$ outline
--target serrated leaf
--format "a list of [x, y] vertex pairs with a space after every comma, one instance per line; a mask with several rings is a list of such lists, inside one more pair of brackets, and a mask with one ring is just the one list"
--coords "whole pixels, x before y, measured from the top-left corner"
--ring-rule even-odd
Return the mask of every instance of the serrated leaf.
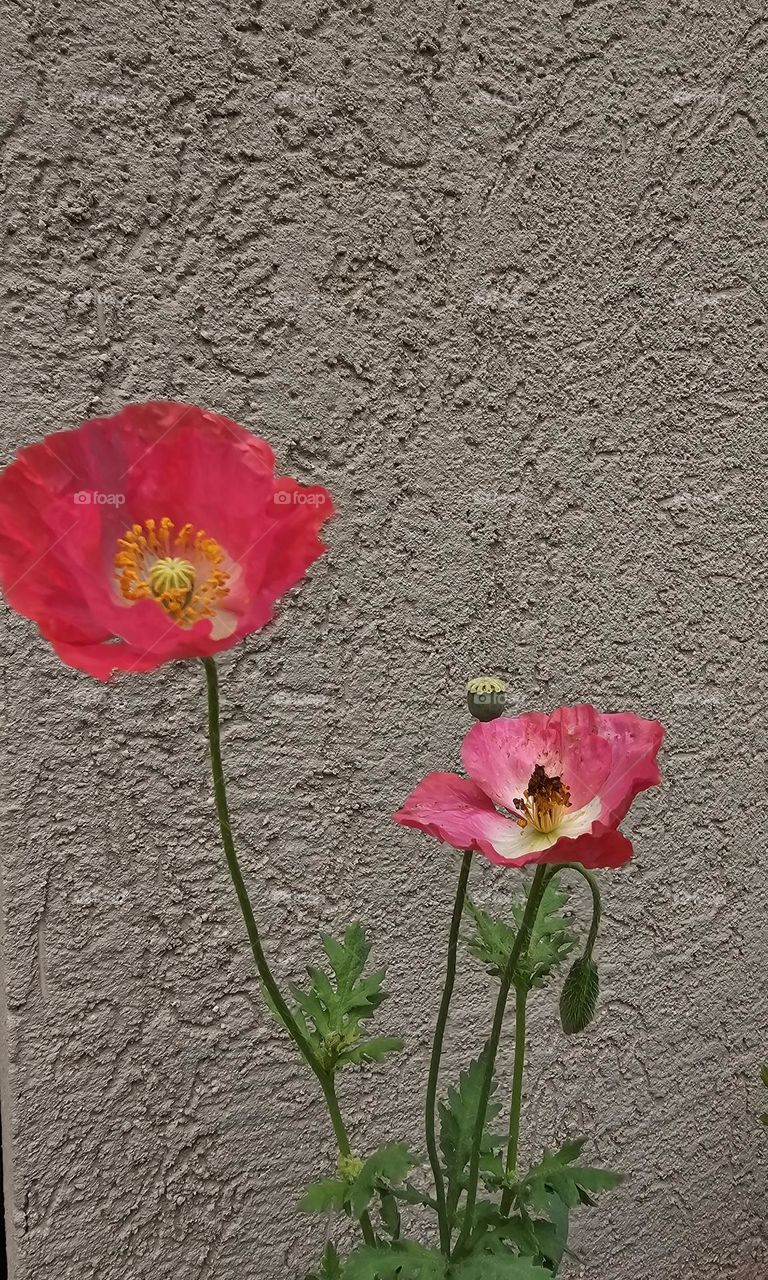
[[511, 1216], [501, 1212], [498, 1202], [480, 1201], [475, 1208], [473, 1235], [476, 1252], [508, 1252], [510, 1247], [518, 1254], [555, 1266], [559, 1265], [567, 1242], [568, 1212], [557, 1198], [551, 1196], [555, 1209], [547, 1209], [547, 1218], [532, 1218], [524, 1210]]
[[447, 1260], [439, 1253], [412, 1243], [399, 1242], [388, 1246], [367, 1247], [357, 1251], [347, 1260], [343, 1272], [344, 1280], [443, 1280], [446, 1275]]
[[[284, 1020], [280, 1012], [266, 987], [262, 986], [262, 994], [265, 1002], [274, 1019], [281, 1026], [285, 1026]], [[300, 1010], [294, 1008], [293, 1014], [299, 1024], [300, 1030], [304, 1031], [308, 1039], [311, 1039], [311, 1033]]]
[[319, 1267], [317, 1271], [308, 1273], [305, 1280], [342, 1280], [342, 1267], [336, 1249], [332, 1244], [328, 1244]]
[[421, 1191], [409, 1182], [404, 1183], [406, 1184], [393, 1189], [393, 1194], [397, 1199], [403, 1203], [411, 1205], [417, 1205], [437, 1210], [437, 1203], [434, 1198]]
[[551, 1266], [556, 1274], [567, 1248], [569, 1217], [569, 1210], [558, 1198], [552, 1197], [553, 1204], [559, 1206], [557, 1210], [550, 1208], [550, 1212], [555, 1220], [539, 1219], [534, 1220], [532, 1224], [538, 1251], [541, 1255]]
[[534, 1256], [539, 1252], [532, 1222], [528, 1216], [519, 1215], [507, 1216], [495, 1201], [480, 1201], [475, 1205], [473, 1232], [476, 1252], [507, 1250], [511, 1244], [519, 1254]]
[[291, 988], [297, 1005], [304, 1017], [304, 1021], [315, 1034], [315, 1040], [322, 1042], [324, 1038], [331, 1034], [332, 1027], [330, 1013], [313, 990], [305, 992], [293, 983]]
[[359, 1219], [374, 1197], [378, 1190], [396, 1186], [404, 1181], [408, 1173], [418, 1162], [405, 1144], [385, 1144], [371, 1155], [365, 1162], [362, 1169], [349, 1189], [349, 1202], [353, 1216]]
[[343, 1208], [349, 1193], [349, 1183], [339, 1179], [324, 1179], [309, 1186], [305, 1192], [300, 1202], [299, 1207], [301, 1211], [311, 1213], [322, 1213], [332, 1211], [339, 1211]]
[[369, 1040], [361, 1041], [351, 1048], [340, 1053], [337, 1060], [339, 1064], [349, 1064], [376, 1063], [382, 1061], [387, 1054], [402, 1051], [405, 1042], [395, 1037], [378, 1037]]
[[330, 975], [319, 967], [308, 967], [309, 986], [292, 985], [296, 1017], [325, 1069], [331, 1071], [341, 1066], [379, 1061], [387, 1053], [401, 1047], [401, 1042], [392, 1037], [382, 1037], [361, 1042], [363, 1023], [370, 1019], [386, 998], [382, 985], [385, 970], [364, 974], [370, 948], [360, 924], [353, 924], [346, 930], [343, 940], [339, 941], [328, 935], [322, 935], [322, 942], [331, 970]]
[[335, 940], [330, 934], [321, 934], [321, 940], [335, 976], [340, 990], [351, 990], [362, 974], [370, 952], [370, 945], [359, 922], [355, 922], [347, 928], [342, 942]]
[[[450, 1088], [445, 1100], [438, 1104], [440, 1123], [440, 1145], [448, 1188], [449, 1211], [452, 1216], [458, 1204], [464, 1185], [464, 1172], [469, 1162], [480, 1100], [488, 1062], [488, 1047], [476, 1058], [460, 1076], [458, 1086]], [[486, 1129], [481, 1146], [482, 1164], [493, 1160], [496, 1144]], [[486, 1116], [486, 1126], [491, 1126], [501, 1110], [500, 1105], [492, 1100], [497, 1084], [493, 1080]]]
[[570, 1252], [567, 1247], [570, 1211], [554, 1193], [543, 1191], [538, 1196], [537, 1211], [544, 1216], [529, 1217], [524, 1206], [521, 1206], [521, 1218], [527, 1222], [530, 1233], [530, 1237], [527, 1242], [518, 1244], [516, 1237], [512, 1238], [522, 1254], [533, 1255], [551, 1270], [552, 1274], [557, 1275], [564, 1255]]
[[599, 975], [597, 966], [592, 959], [583, 956], [575, 961], [565, 980], [560, 999], [560, 1015], [562, 1028], [566, 1034], [575, 1034], [584, 1030], [594, 1020], [599, 994]]
[[450, 1280], [552, 1280], [552, 1273], [534, 1262], [530, 1257], [525, 1257], [506, 1252], [474, 1254], [463, 1261], [452, 1266], [449, 1273]]
[[465, 905], [465, 912], [473, 922], [474, 930], [467, 935], [467, 944], [471, 954], [484, 964], [492, 976], [499, 977], [505, 968], [515, 942], [517, 929], [505, 922], [491, 916], [468, 898]]
[[581, 1204], [594, 1205], [593, 1195], [616, 1187], [623, 1181], [622, 1176], [610, 1171], [575, 1164], [584, 1144], [582, 1139], [565, 1143], [558, 1152], [552, 1153], [546, 1151], [541, 1161], [532, 1167], [518, 1185], [518, 1197], [546, 1215], [548, 1211], [549, 1196], [555, 1195], [569, 1210]]
[[[544, 986], [553, 972], [565, 960], [576, 942], [571, 920], [562, 912], [569, 899], [569, 892], [553, 881], [546, 886], [534, 925], [526, 958], [517, 969], [516, 982], [526, 985], [530, 989]], [[517, 900], [511, 904], [512, 921], [508, 922], [493, 917], [468, 900], [466, 910], [475, 925], [467, 940], [470, 951], [482, 962], [493, 976], [499, 977], [506, 967], [525, 911], [525, 900]]]

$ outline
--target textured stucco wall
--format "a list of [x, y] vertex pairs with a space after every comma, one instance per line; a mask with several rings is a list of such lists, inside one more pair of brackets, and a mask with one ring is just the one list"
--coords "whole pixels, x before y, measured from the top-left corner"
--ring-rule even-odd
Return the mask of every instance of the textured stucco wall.
[[[2, 451], [130, 399], [165, 396], [207, 403], [264, 433], [299, 477], [329, 483], [341, 506], [329, 554], [272, 628], [224, 661], [227, 748], [238, 832], [277, 969], [288, 978], [314, 953], [316, 931], [359, 915], [372, 927], [395, 994], [380, 1024], [391, 1029], [414, 1007], [407, 1058], [367, 1074], [345, 1100], [356, 1135], [366, 1119], [376, 1135], [415, 1132], [456, 864], [437, 844], [392, 826], [386, 817], [424, 769], [456, 765], [465, 677], [484, 667], [508, 676], [514, 709], [583, 698], [659, 716], [668, 725], [664, 786], [632, 811], [638, 858], [611, 882], [601, 951], [605, 990], [597, 1029], [570, 1045], [553, 1028], [546, 998], [533, 1024], [527, 1135], [588, 1131], [600, 1157], [633, 1177], [583, 1224], [577, 1240], [588, 1280], [757, 1280], [765, 1276], [766, 1144], [757, 1128], [759, 1063], [768, 1051], [766, 998], [765, 445], [767, 262], [768, 27], [756, 4], [525, 0], [277, 0], [270, 2], [21, 0], [3, 8]], [[14, 1280], [294, 1280], [319, 1251], [324, 1227], [283, 1209], [333, 1147], [321, 1103], [261, 1005], [215, 835], [206, 770], [201, 672], [193, 664], [103, 687], [57, 665], [26, 621], [6, 614], [1, 642], [5, 715], [2, 789], [6, 1168]], [[483, 997], [468, 964], [461, 980], [451, 1058], [459, 1064], [484, 1032]], [[484, 891], [503, 893], [508, 880], [478, 867]]]

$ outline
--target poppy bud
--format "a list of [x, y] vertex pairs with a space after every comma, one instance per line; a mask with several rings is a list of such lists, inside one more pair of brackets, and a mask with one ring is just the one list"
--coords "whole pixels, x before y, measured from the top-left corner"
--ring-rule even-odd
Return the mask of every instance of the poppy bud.
[[589, 957], [583, 956], [575, 961], [565, 981], [560, 1000], [560, 1010], [561, 1024], [566, 1034], [573, 1034], [584, 1030], [594, 1019], [599, 992], [599, 975], [596, 963]]
[[480, 676], [469, 681], [467, 685], [467, 700], [470, 713], [475, 719], [485, 722], [493, 720], [502, 715], [504, 711], [506, 702], [506, 684], [497, 678], [485, 676]]

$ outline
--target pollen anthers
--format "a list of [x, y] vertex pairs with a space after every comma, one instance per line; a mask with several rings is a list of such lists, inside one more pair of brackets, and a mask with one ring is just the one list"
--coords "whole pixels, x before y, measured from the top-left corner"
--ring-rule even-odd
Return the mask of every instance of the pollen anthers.
[[549, 777], [542, 765], [536, 765], [523, 796], [514, 800], [515, 808], [521, 812], [515, 815], [518, 824], [523, 828], [530, 823], [539, 831], [545, 834], [552, 832], [560, 825], [566, 810], [571, 806], [571, 798], [569, 788], [563, 782], [560, 776]]
[[228, 593], [230, 574], [223, 566], [225, 555], [220, 545], [203, 530], [197, 530], [188, 522], [176, 532], [174, 523], [167, 516], [158, 521], [149, 518], [142, 524], [133, 524], [119, 540], [115, 563], [119, 589], [126, 600], [133, 602], [143, 599], [155, 599], [178, 626], [189, 627], [202, 618], [213, 618], [219, 605]]

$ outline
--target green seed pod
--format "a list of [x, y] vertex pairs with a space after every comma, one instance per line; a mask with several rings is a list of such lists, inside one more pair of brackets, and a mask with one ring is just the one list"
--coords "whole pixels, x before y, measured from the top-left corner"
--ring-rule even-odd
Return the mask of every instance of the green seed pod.
[[480, 721], [488, 722], [502, 715], [505, 709], [506, 701], [506, 684], [502, 681], [493, 677], [482, 676], [471, 679], [467, 685], [467, 699], [469, 711], [474, 718]]
[[573, 1034], [583, 1031], [592, 1021], [595, 1015], [599, 991], [599, 973], [593, 959], [583, 956], [575, 961], [565, 980], [560, 999], [560, 1015], [562, 1028], [566, 1034]]

